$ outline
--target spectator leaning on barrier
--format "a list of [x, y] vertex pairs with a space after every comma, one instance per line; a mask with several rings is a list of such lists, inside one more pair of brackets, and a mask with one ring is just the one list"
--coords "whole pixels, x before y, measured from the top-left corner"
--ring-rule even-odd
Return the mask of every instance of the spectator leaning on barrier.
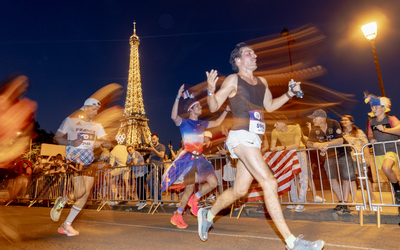
[[[350, 191], [350, 185], [351, 181], [355, 180], [355, 176], [350, 150], [343, 147], [328, 149], [328, 147], [337, 146], [344, 144], [345, 140], [344, 140], [341, 128], [338, 122], [331, 119], [327, 119], [327, 114], [322, 109], [314, 110], [314, 113], [308, 117], [312, 119], [315, 127], [311, 129], [307, 144], [308, 147], [320, 150], [322, 154], [327, 154], [324, 167], [333, 190], [340, 202], [344, 202], [347, 203]], [[347, 205], [339, 205], [334, 208], [335, 211], [341, 211], [344, 213], [351, 213], [351, 211]], [[340, 178], [343, 182], [343, 197], [339, 182]], [[340, 176], [338, 176], [338, 171], [337, 167], [339, 168]]]
[[161, 198], [161, 185], [160, 187], [161, 182], [163, 162], [165, 151], [166, 150], [164, 145], [160, 143], [159, 142], [159, 138], [157, 134], [152, 134], [151, 137], [151, 142], [148, 148], [146, 149], [150, 150], [150, 155], [146, 162], [152, 164], [154, 164], [157, 168], [158, 166], [158, 176], [156, 176], [156, 170], [152, 165], [150, 166], [151, 170], [151, 172], [148, 176], [148, 183], [150, 191], [150, 195], [154, 198], [155, 198], [154, 190], [154, 185], [158, 184], [158, 199], [160, 202]]
[[[127, 147], [121, 144], [117, 144], [113, 149], [110, 154], [110, 164], [113, 169], [107, 176], [107, 181], [110, 185], [111, 182], [111, 189], [114, 195], [113, 199], [123, 198], [121, 194], [121, 198], [118, 193], [118, 187], [116, 187], [119, 178], [122, 178], [125, 184], [126, 191], [129, 187], [129, 180], [130, 170], [126, 166], [126, 161], [128, 156]], [[110, 202], [107, 204], [112, 205], [118, 204], [117, 202]], [[125, 193], [127, 192], [122, 192]]]
[[[400, 121], [394, 116], [387, 115], [390, 110], [391, 103], [389, 99], [385, 97], [375, 97], [369, 94], [364, 101], [370, 104], [372, 112], [368, 114], [373, 118], [369, 119], [367, 127], [367, 134], [371, 143], [389, 141], [398, 140], [398, 136], [400, 133]], [[393, 186], [395, 193], [395, 203], [400, 205], [400, 186], [396, 174], [393, 170], [393, 166], [398, 163], [398, 157], [397, 153], [400, 152], [400, 148], [398, 143], [386, 143], [384, 144], [378, 144], [373, 146], [377, 168], [381, 168]]]
[[[368, 139], [364, 132], [355, 125], [354, 124], [354, 118], [349, 115], [345, 115], [341, 117], [341, 122], [344, 129], [343, 136], [347, 142], [351, 145], [355, 147], [358, 153], [362, 153], [361, 150], [364, 145], [368, 144]], [[370, 164], [370, 158], [369, 147], [364, 147], [364, 155], [365, 163], [368, 168], [367, 170], [369, 190], [370, 190], [372, 203], [376, 200], [376, 198], [372, 191], [372, 185], [371, 181], [372, 177], [371, 169], [369, 168]], [[357, 156], [354, 155], [352, 151], [353, 166], [356, 174], [363, 176], [363, 172], [361, 168], [361, 173], [358, 173], [357, 162]], [[362, 160], [360, 155], [359, 162], [361, 167]], [[355, 182], [352, 182], [354, 188], [356, 190], [356, 186]]]
[[106, 166], [109, 165], [110, 159], [110, 152], [109, 148], [105, 146], [102, 144], [100, 147], [102, 151], [102, 152], [96, 164], [97, 164], [97, 169], [101, 169]]
[[127, 158], [126, 165], [131, 167], [134, 166], [133, 168], [133, 172], [135, 176], [136, 190], [137, 195], [140, 202], [138, 205], [139, 206], [139, 210], [143, 209], [146, 205], [146, 196], [145, 179], [148, 172], [147, 166], [144, 166], [144, 160], [141, 154], [135, 150], [133, 146], [129, 145], [128, 147], [127, 145], [128, 156]]
[[[271, 151], [295, 150], [300, 149], [304, 149], [305, 145], [301, 141], [301, 137], [302, 135], [300, 125], [288, 125], [288, 120], [286, 116], [282, 115], [277, 117], [274, 127], [276, 128], [272, 131], [271, 138]], [[297, 195], [297, 186], [294, 178], [291, 182], [291, 186], [290, 195], [293, 202], [306, 202], [306, 198], [308, 185], [308, 168], [307, 155], [304, 150], [301, 152], [296, 152], [300, 163], [301, 171], [298, 175], [300, 180], [300, 186], [299, 195]], [[293, 209], [297, 212], [301, 212], [305, 210], [304, 205], [290, 205], [286, 208]], [[275, 146], [278, 139], [282, 146]]]

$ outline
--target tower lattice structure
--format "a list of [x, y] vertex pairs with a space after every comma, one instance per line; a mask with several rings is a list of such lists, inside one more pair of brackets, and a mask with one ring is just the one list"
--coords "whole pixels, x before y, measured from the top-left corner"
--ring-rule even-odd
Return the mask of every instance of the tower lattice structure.
[[130, 38], [129, 43], [131, 47], [130, 54], [130, 58], [128, 82], [124, 113], [124, 118], [120, 120], [121, 122], [121, 127], [120, 127], [116, 137], [118, 143], [121, 144], [131, 145], [136, 148], [140, 148], [144, 145], [149, 144], [151, 140], [151, 133], [148, 124], [148, 119], [145, 112], [143, 100], [140, 69], [139, 60], [139, 53], [138, 49], [140, 42], [140, 40], [136, 33], [135, 21], [134, 26], [133, 34]]

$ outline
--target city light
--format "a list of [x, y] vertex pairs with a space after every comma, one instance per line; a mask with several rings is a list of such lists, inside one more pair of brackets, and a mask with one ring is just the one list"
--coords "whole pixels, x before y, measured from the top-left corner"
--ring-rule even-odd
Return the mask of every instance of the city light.
[[377, 24], [374, 22], [370, 23], [365, 25], [361, 28], [365, 36], [368, 40], [375, 39], [377, 35]]

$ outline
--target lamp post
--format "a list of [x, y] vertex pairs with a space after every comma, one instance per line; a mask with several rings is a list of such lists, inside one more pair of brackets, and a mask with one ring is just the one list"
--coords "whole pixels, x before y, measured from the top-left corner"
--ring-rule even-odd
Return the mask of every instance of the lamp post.
[[370, 41], [372, 48], [374, 59], [376, 69], [378, 77], [379, 84], [380, 86], [381, 96], [384, 97], [386, 96], [385, 93], [384, 87], [379, 64], [376, 51], [375, 44], [375, 40], [377, 33], [377, 24], [374, 22], [372, 22], [361, 27], [362, 30], [366, 38]]
[[289, 36], [289, 32], [286, 28], [285, 26], [284, 28], [281, 32], [280, 35], [283, 37], [287, 37], [288, 50], [289, 54], [290, 64], [291, 69], [291, 73], [293, 73], [292, 61], [291, 54], [290, 45], [293, 45], [295, 42], [295, 40], [290, 37], [292, 36]]

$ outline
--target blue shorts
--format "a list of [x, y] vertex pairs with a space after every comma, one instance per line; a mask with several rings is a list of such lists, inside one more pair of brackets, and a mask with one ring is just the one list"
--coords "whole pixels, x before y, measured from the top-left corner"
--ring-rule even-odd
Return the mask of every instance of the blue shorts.
[[197, 172], [197, 177], [198, 183], [202, 183], [206, 181], [211, 177], [215, 175], [214, 168], [210, 162], [205, 159], [203, 155], [198, 156], [194, 156], [186, 151], [182, 151], [182, 152], [174, 162], [173, 162], [164, 175], [162, 186], [164, 191], [182, 175], [188, 178], [185, 178], [185, 185], [195, 184], [195, 172]]

